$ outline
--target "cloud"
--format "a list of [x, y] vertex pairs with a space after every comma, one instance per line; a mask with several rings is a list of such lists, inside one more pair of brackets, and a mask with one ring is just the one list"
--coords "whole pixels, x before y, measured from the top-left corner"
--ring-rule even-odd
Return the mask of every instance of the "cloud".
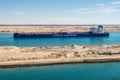
[[103, 4], [96, 4], [96, 6], [94, 7], [82, 8], [76, 9], [77, 13], [82, 14], [110, 14], [114, 13], [119, 12], [118, 8], [111, 6], [110, 6]]
[[20, 16], [24, 14], [24, 13], [19, 11], [15, 11], [10, 13], [13, 15]]
[[116, 5], [120, 4], [120, 1], [115, 1], [117, 2], [111, 2], [111, 4], [115, 4]]
[[116, 7], [107, 6], [103, 5], [105, 6], [98, 6], [96, 9], [97, 12], [99, 13], [103, 13], [106, 14], [104, 13], [108, 14], [115, 13], [119, 11]]
[[95, 13], [93, 9], [91, 8], [80, 8], [75, 10], [77, 11], [75, 12], [82, 14], [90, 14]]

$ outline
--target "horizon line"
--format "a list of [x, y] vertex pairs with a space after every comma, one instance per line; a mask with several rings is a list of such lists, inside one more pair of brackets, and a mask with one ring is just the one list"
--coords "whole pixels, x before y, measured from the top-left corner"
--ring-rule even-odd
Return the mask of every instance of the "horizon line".
[[94, 26], [92, 25], [96, 26], [100, 25], [109, 26], [120, 26], [120, 24], [0, 24], [0, 26]]

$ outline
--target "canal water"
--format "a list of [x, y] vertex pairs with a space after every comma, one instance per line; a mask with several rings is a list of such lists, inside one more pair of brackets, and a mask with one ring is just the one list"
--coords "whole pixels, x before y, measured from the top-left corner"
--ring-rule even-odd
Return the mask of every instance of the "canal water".
[[98, 64], [74, 64], [60, 65], [48, 66], [32, 67], [15, 68], [1, 69], [0, 70], [0, 80], [120, 80], [120, 63], [100, 63]]
[[73, 44], [80, 45], [96, 45], [111, 44], [120, 44], [120, 32], [111, 32], [109, 37], [80, 37], [72, 38], [74, 37], [70, 38], [23, 38], [15, 39], [13, 38], [13, 34], [9, 34], [5, 33], [7, 34], [0, 33], [0, 46], [62, 46], [75, 45]]

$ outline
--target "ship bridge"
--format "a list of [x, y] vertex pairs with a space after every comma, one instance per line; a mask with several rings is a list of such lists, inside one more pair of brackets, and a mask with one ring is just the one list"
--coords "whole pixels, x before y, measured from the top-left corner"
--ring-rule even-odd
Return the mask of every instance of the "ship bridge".
[[105, 33], [105, 31], [103, 25], [100, 25], [96, 28], [90, 28], [90, 32], [95, 33]]

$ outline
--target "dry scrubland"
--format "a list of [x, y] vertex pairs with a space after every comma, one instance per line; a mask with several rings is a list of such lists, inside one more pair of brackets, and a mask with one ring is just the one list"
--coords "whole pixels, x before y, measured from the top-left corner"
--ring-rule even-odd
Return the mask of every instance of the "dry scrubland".
[[[44, 32], [58, 32], [62, 29], [65, 29], [69, 31], [70, 32], [84, 32], [89, 31], [89, 28], [93, 26], [0, 26], [0, 32], [12, 32], [10, 33], [17, 32], [31, 32], [35, 33], [39, 32], [37, 33]], [[120, 26], [104, 26], [106, 31], [110, 32], [119, 31], [120, 31]]]
[[67, 63], [76, 63], [93, 62], [103, 62], [116, 61], [120, 61], [120, 45], [110, 45], [94, 46], [81, 46], [73, 45], [71, 46], [60, 46], [38, 47], [18, 47], [10, 46], [0, 47], [0, 67], [19, 66], [23, 66], [40, 65], [56, 64]]

